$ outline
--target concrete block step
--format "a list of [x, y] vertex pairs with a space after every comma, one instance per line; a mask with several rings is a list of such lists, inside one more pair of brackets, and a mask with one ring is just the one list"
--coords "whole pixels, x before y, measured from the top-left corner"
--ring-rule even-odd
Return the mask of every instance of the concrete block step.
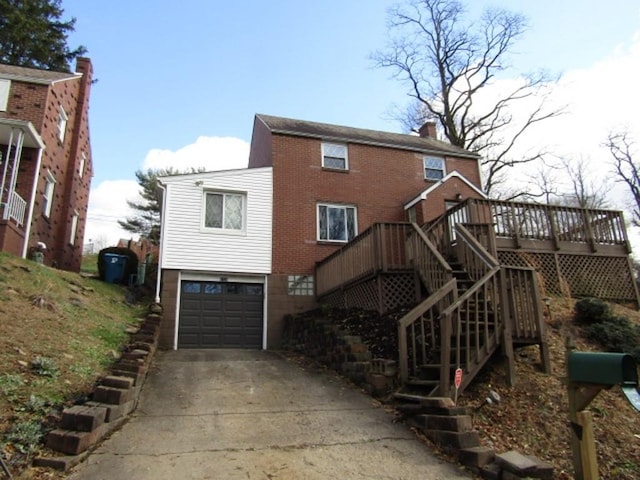
[[66, 430], [72, 430], [84, 432], [91, 432], [106, 422], [106, 408], [102, 407], [94, 407], [83, 405], [77, 405], [63, 410], [62, 416], [60, 424], [60, 428]]

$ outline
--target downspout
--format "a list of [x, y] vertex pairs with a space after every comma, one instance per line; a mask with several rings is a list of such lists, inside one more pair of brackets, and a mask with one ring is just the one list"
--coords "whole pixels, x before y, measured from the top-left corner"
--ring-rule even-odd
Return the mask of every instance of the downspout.
[[36, 196], [42, 158], [44, 148], [39, 148], [38, 151], [33, 183], [29, 205], [29, 210], [26, 223], [25, 234], [25, 241], [23, 245], [22, 258], [26, 258], [28, 250], [29, 238], [31, 229]]
[[162, 196], [161, 221], [161, 227], [159, 247], [159, 253], [157, 273], [156, 286], [155, 303], [160, 303], [161, 274], [162, 270], [163, 256], [163, 249], [165, 233], [166, 228], [162, 228], [163, 221], [165, 217], [166, 199], [166, 189], [159, 179], [157, 185], [162, 191]]

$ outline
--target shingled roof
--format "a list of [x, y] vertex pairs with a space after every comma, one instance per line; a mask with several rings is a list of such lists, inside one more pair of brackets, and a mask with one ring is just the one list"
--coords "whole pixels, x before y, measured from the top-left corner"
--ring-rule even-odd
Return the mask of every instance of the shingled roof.
[[82, 75], [78, 73], [73, 73], [52, 71], [33, 68], [23, 67], [5, 64], [0, 64], [0, 78], [3, 78], [13, 80], [18, 80], [43, 84], [50, 84], [57, 81], [77, 78]]
[[272, 133], [286, 134], [316, 138], [324, 140], [358, 143], [417, 151], [427, 153], [447, 154], [465, 157], [479, 158], [479, 155], [436, 139], [404, 134], [393, 133], [320, 123], [272, 116], [257, 113], [256, 117], [262, 121]]

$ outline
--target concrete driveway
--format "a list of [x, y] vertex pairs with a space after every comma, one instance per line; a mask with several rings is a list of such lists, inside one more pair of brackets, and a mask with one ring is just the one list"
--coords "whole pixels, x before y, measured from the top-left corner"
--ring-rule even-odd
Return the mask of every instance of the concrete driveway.
[[472, 477], [457, 466], [440, 461], [404, 424], [393, 424], [393, 417], [367, 396], [342, 382], [338, 377], [321, 372], [309, 371], [271, 352], [232, 350], [182, 350], [157, 353], [142, 393], [139, 405], [129, 421], [90, 455], [86, 461], [75, 468], [69, 478], [78, 480], [121, 479], [244, 479], [284, 480], [305, 479], [467, 479]]

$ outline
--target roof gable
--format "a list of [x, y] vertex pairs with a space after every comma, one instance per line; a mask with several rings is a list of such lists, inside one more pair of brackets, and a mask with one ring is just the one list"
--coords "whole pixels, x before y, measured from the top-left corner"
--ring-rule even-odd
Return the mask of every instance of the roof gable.
[[417, 203], [423, 200], [425, 200], [430, 193], [444, 185], [449, 180], [454, 177], [459, 179], [462, 181], [472, 189], [482, 198], [488, 198], [486, 194], [464, 176], [458, 172], [454, 170], [437, 182], [427, 188], [415, 197], [405, 203], [404, 208], [406, 210], [410, 208]]
[[432, 153], [444, 155], [452, 155], [477, 159], [479, 155], [433, 138], [426, 138], [414, 135], [401, 134], [320, 123], [272, 116], [257, 113], [256, 117], [262, 121], [272, 133], [276, 133], [315, 138], [325, 140], [358, 143], [402, 149], [427, 153]]

